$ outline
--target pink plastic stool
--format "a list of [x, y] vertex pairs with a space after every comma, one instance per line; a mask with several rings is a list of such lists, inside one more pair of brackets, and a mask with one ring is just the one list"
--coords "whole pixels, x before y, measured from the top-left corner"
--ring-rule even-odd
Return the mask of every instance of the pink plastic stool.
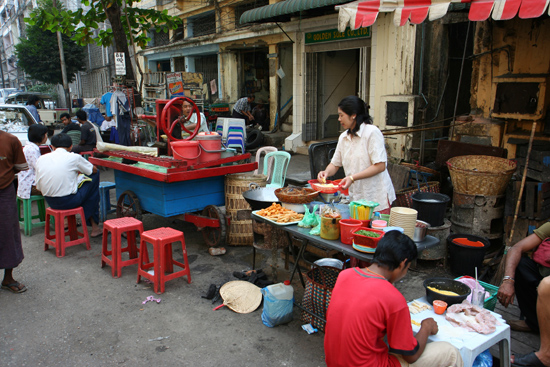
[[[55, 248], [57, 257], [65, 257], [65, 248], [81, 244], [86, 244], [86, 249], [91, 250], [90, 242], [86, 225], [84, 211], [82, 207], [77, 207], [77, 208], [65, 210], [57, 210], [50, 208], [46, 208], [45, 229], [45, 238], [44, 251], [47, 251], [50, 245]], [[76, 223], [76, 215], [80, 215], [82, 223], [82, 232], [78, 231]], [[55, 224], [55, 233], [50, 233], [51, 216], [54, 218]], [[64, 229], [65, 217], [68, 221], [68, 230]], [[69, 241], [66, 241], [66, 236], [69, 236]]]
[[[141, 237], [140, 252], [137, 281], [139, 283], [142, 276], [153, 282], [155, 293], [160, 294], [165, 292], [165, 282], [186, 275], [188, 283], [191, 283], [191, 278], [184, 237], [184, 233], [167, 227], [163, 227], [143, 232]], [[172, 243], [181, 241], [183, 253], [183, 263], [174, 260], [172, 256]], [[146, 249], [148, 243], [152, 244], [154, 253], [153, 262], [149, 262]], [[173, 265], [177, 265], [184, 270], [173, 272]], [[147, 273], [147, 269], [154, 268], [154, 274]], [[172, 274], [165, 274], [167, 272]]]
[[[135, 231], [139, 231], [140, 237], [143, 230], [143, 226], [142, 222], [134, 218], [128, 217], [111, 219], [104, 222], [103, 229], [101, 264], [102, 269], [106, 264], [111, 266], [112, 276], [120, 278], [122, 271], [122, 267], [137, 264], [139, 260], [137, 254], [138, 250], [136, 244], [136, 236]], [[122, 248], [122, 234], [127, 232], [127, 246]], [[122, 252], [128, 252], [130, 259], [122, 261]], [[108, 236], [109, 230], [111, 233], [111, 250], [108, 250]]]

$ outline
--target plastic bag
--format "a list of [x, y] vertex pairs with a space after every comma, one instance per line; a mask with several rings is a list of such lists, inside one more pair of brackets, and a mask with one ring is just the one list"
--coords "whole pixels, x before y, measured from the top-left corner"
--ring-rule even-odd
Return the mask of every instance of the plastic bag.
[[489, 350], [490, 349], [488, 349], [478, 355], [474, 361], [473, 366], [474, 367], [492, 367], [493, 365], [493, 358]]
[[283, 300], [275, 298], [266, 287], [261, 289], [263, 296], [263, 310], [261, 316], [263, 324], [269, 327], [272, 327], [292, 321], [293, 317], [293, 304], [294, 298], [287, 300]]
[[321, 225], [320, 218], [318, 215], [315, 215], [316, 219], [318, 224], [310, 230], [309, 234], [311, 235], [320, 236]]
[[308, 207], [305, 203], [304, 206], [305, 210], [303, 219], [298, 223], [299, 228], [300, 227], [308, 228], [315, 227], [318, 223], [318, 221], [315, 214], [314, 214], [317, 209], [317, 205], [316, 204], [311, 212], [310, 212]]

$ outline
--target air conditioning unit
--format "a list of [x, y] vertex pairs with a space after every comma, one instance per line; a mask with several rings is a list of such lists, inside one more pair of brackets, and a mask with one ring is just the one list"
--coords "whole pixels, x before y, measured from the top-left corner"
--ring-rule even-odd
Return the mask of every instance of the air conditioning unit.
[[526, 74], [512, 75], [508, 74], [502, 76], [496, 77], [493, 86], [493, 108], [491, 116], [497, 118], [523, 120], [538, 120], [543, 119], [546, 114], [547, 107], [550, 102], [550, 95], [547, 91], [549, 79], [547, 75], [533, 75]]
[[[382, 130], [387, 129], [412, 127], [414, 122], [415, 108], [418, 95], [388, 95], [380, 97], [383, 107], [381, 119], [381, 123], [376, 123]], [[408, 159], [408, 152], [410, 151], [412, 139], [407, 138], [406, 134], [398, 134], [396, 135], [387, 135], [385, 138], [388, 156], [401, 159]]]

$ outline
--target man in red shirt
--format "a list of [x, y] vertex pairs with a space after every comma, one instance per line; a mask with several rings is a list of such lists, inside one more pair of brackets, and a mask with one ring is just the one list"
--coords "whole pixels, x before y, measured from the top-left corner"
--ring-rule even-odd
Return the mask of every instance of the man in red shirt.
[[397, 231], [389, 231], [379, 242], [371, 265], [366, 268], [351, 268], [340, 273], [333, 291], [328, 311], [324, 344], [327, 367], [340, 366], [405, 367], [409, 366], [434, 367], [462, 367], [463, 363], [459, 351], [449, 343], [443, 342], [427, 343], [428, 336], [438, 333], [437, 323], [431, 318], [423, 320], [419, 331], [414, 337], [407, 302], [403, 296], [393, 285], [407, 274], [411, 262], [417, 258], [416, 244], [407, 236]]

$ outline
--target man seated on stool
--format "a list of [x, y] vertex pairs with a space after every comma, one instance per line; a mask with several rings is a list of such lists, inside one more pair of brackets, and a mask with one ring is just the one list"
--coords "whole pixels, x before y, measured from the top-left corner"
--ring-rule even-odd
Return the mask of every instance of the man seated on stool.
[[550, 367], [550, 225], [550, 221], [535, 229], [534, 233], [523, 239], [509, 249], [506, 256], [505, 275], [497, 293], [497, 298], [502, 305], [506, 307], [514, 302], [514, 298], [517, 297], [518, 305], [525, 320], [508, 320], [511, 329], [517, 331], [523, 331], [540, 332], [541, 346], [539, 351], [525, 355], [512, 356], [513, 366], [534, 366], [539, 367], [546, 366]]
[[91, 122], [87, 120], [87, 115], [85, 111], [79, 109], [76, 113], [77, 119], [81, 126], [80, 128], [81, 132], [81, 140], [79, 145], [72, 148], [72, 152], [77, 153], [89, 151], [93, 151], [96, 146], [97, 140], [95, 129]]
[[397, 231], [390, 231], [379, 241], [371, 266], [364, 268], [353, 268], [342, 271], [338, 277], [328, 309], [324, 345], [327, 366], [364, 366], [387, 367], [415, 366], [422, 367], [463, 367], [463, 362], [460, 353], [454, 346], [446, 342], [437, 342], [427, 343], [428, 337], [438, 333], [438, 325], [432, 317], [422, 321], [419, 332], [414, 337], [409, 309], [405, 298], [393, 285], [406, 275], [410, 265], [417, 257], [417, 249], [415, 243], [407, 236]]
[[[98, 225], [99, 221], [99, 173], [96, 167], [78, 154], [71, 153], [72, 139], [66, 134], [61, 133], [51, 137], [51, 143], [55, 150], [51, 153], [41, 156], [36, 162], [36, 186], [42, 193], [51, 208], [61, 210], [73, 209], [82, 206], [85, 214], [86, 224], [92, 226], [91, 237], [97, 237], [103, 233]], [[80, 172], [88, 176], [92, 180], [81, 181]]]

